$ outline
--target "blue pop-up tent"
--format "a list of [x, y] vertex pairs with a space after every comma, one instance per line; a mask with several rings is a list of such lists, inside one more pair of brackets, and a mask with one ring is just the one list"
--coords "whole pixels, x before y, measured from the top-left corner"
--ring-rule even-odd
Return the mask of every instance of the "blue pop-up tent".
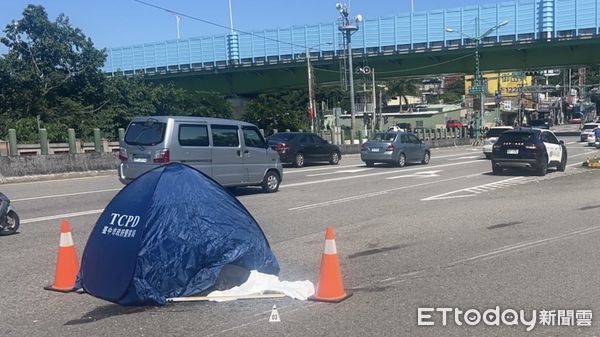
[[279, 266], [260, 227], [251, 215], [239, 201], [220, 185], [202, 173], [184, 164], [172, 163], [147, 172], [122, 189], [112, 200], [100, 216], [89, 238], [84, 251], [78, 281], [85, 291], [97, 297], [124, 305], [163, 305], [167, 298], [194, 295], [212, 288], [225, 266], [236, 266], [248, 270], [257, 270], [264, 273], [275, 274], [279, 273]]

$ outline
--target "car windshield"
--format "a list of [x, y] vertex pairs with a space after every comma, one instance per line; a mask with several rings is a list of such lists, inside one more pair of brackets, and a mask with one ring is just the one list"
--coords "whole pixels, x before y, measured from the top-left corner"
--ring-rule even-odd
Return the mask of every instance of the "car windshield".
[[530, 123], [530, 125], [535, 126], [543, 125], [546, 124], [546, 121], [542, 120], [532, 120]]
[[491, 129], [485, 134], [486, 138], [498, 137], [503, 133], [511, 129]]
[[165, 133], [166, 123], [159, 122], [154, 119], [149, 119], [143, 122], [139, 121], [130, 123], [124, 138], [125, 143], [132, 145], [139, 145], [152, 146], [162, 142]]
[[534, 133], [528, 132], [511, 132], [509, 133], [505, 133], [500, 137], [499, 142], [527, 142], [533, 139], [534, 137]]
[[397, 135], [397, 133], [389, 132], [385, 133], [377, 133], [372, 136], [370, 140], [375, 141], [391, 142], [394, 141], [394, 140]]

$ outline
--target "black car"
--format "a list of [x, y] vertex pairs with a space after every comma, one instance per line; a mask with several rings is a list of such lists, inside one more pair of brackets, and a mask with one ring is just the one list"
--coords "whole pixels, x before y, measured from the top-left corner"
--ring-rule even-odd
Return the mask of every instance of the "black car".
[[556, 167], [558, 171], [564, 171], [567, 163], [567, 151], [563, 141], [559, 141], [552, 131], [533, 128], [521, 128], [503, 132], [493, 146], [492, 155], [492, 169], [494, 174], [501, 174], [505, 168], [517, 168], [533, 170], [540, 176], [544, 176], [550, 166]]
[[337, 165], [341, 157], [341, 151], [337, 145], [330, 144], [325, 140], [316, 134], [312, 133], [296, 132], [281, 132], [270, 136], [267, 139], [269, 146], [278, 152], [282, 163], [291, 163], [297, 167], [303, 167], [306, 163], [321, 162], [328, 162], [333, 165]]
[[529, 123], [529, 126], [534, 128], [547, 129], [548, 129], [553, 126], [553, 123], [551, 119], [539, 119], [535, 120], [531, 120]]

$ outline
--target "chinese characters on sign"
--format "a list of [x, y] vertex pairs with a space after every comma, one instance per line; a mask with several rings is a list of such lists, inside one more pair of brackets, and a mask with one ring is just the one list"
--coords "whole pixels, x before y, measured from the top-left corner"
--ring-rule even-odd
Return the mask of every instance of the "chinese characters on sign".
[[123, 238], [131, 238], [135, 237], [136, 233], [136, 229], [132, 229], [138, 226], [140, 220], [140, 216], [127, 215], [125, 214], [111, 213], [109, 225], [105, 225], [102, 229], [102, 235], [110, 235]]
[[592, 327], [592, 310], [577, 310], [569, 309], [547, 310], [533, 310], [529, 311], [509, 309], [501, 310], [499, 306], [483, 311], [475, 309], [462, 310], [458, 308], [418, 308], [417, 326], [433, 326], [440, 322], [442, 326], [447, 326], [449, 321], [458, 326], [475, 326], [481, 323], [488, 326], [512, 326], [523, 325], [527, 331], [531, 331], [538, 325], [545, 326], [588, 327]]

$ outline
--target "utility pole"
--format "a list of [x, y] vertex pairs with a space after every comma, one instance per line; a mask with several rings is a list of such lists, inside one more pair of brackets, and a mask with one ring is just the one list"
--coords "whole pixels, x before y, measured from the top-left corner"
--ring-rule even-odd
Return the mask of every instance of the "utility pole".
[[372, 97], [373, 113], [371, 123], [371, 132], [373, 133], [375, 129], [375, 118], [377, 105], [376, 102], [376, 98], [375, 79], [375, 72], [374, 68], [371, 68], [372, 78]]

